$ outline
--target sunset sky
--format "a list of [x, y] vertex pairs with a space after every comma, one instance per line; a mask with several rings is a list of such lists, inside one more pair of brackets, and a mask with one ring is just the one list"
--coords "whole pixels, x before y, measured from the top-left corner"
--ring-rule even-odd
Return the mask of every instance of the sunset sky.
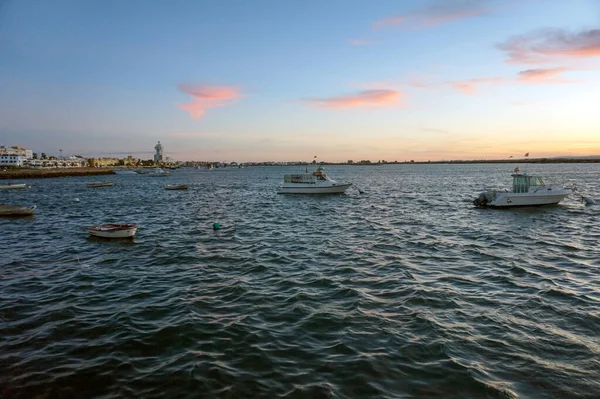
[[345, 0], [169, 1], [135, 0], [124, 1], [0, 0], [0, 145], [19, 145], [49, 154], [96, 156], [127, 156], [148, 159], [159, 139], [167, 156], [177, 160], [244, 161], [310, 160], [316, 153], [323, 161], [386, 160], [503, 159], [528, 153], [533, 157], [600, 154], [600, 2], [595, 0], [523, 0], [365, 1]]

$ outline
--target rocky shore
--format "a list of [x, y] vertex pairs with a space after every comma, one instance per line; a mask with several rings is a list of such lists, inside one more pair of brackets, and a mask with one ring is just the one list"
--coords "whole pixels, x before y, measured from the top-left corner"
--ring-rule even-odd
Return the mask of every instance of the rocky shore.
[[81, 176], [104, 175], [114, 174], [112, 168], [94, 168], [86, 167], [84, 168], [73, 168], [39, 169], [14, 169], [0, 170], [0, 179], [17, 179], [40, 178], [53, 178], [60, 177]]

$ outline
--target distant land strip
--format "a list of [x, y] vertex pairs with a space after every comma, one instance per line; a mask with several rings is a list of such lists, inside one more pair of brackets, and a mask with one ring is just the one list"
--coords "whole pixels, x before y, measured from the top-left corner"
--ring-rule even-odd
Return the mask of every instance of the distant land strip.
[[[528, 164], [551, 163], [600, 163], [600, 156], [596, 157], [585, 157], [579, 158], [575, 157], [565, 158], [531, 158], [496, 160], [448, 160], [426, 161], [378, 161], [374, 162], [368, 161], [356, 161], [351, 163], [339, 162], [327, 162], [321, 161], [316, 163], [322, 165], [374, 166], [388, 165], [423, 164]], [[52, 178], [59, 177], [106, 175], [115, 174], [112, 168], [94, 168], [86, 167], [84, 168], [65, 168], [43, 169], [32, 169], [24, 168], [0, 170], [0, 179]], [[250, 162], [247, 166], [281, 166], [283, 163], [275, 162]], [[289, 166], [296, 165], [307, 165], [307, 163], [299, 162], [285, 163]]]
[[571, 158], [524, 158], [520, 159], [490, 160], [449, 160], [427, 161], [413, 161], [391, 162], [387, 162], [385, 163], [398, 164], [405, 164], [409, 163], [420, 164], [492, 164], [515, 163], [521, 164], [526, 163], [600, 163], [600, 156], [594, 157], [579, 158], [575, 157]]
[[[527, 164], [550, 163], [600, 163], [600, 156], [596, 157], [572, 158], [532, 158], [496, 160], [448, 160], [426, 161], [416, 161], [412, 160], [408, 161], [353, 161], [352, 163], [342, 162], [333, 162], [319, 161], [314, 164], [327, 165], [338, 165], [361, 166], [397, 165], [414, 164]], [[252, 166], [279, 166], [273, 162], [257, 162], [248, 164]], [[298, 162], [296, 163], [290, 163], [287, 165], [307, 165], [307, 162]]]
[[62, 177], [81, 176], [104, 175], [114, 174], [112, 168], [94, 168], [86, 167], [84, 168], [68, 168], [46, 169], [28, 169], [24, 168], [14, 169], [0, 170], [0, 179], [16, 179], [39, 178], [49, 178]]

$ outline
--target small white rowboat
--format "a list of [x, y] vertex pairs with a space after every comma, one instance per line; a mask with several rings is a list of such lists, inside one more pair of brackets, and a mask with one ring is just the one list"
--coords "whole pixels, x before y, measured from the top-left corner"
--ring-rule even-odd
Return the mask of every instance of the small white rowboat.
[[24, 183], [20, 184], [14, 184], [0, 185], [0, 190], [5, 189], [24, 189], [26, 188], [26, 184]]
[[137, 225], [127, 224], [103, 224], [98, 226], [89, 226], [88, 229], [89, 234], [92, 236], [107, 238], [132, 238], [135, 236], [137, 229]]

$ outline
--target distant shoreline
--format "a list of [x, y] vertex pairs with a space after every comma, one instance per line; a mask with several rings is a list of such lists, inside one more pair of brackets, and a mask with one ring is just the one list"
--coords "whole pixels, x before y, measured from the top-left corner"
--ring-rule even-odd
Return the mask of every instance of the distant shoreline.
[[18, 179], [41, 178], [49, 178], [66, 177], [83, 176], [106, 175], [115, 174], [111, 168], [94, 168], [86, 167], [84, 168], [68, 168], [46, 169], [14, 169], [0, 170], [0, 179]]
[[[328, 162], [318, 162], [317, 164], [323, 165], [372, 166], [391, 165], [440, 164], [536, 164], [577, 163], [600, 163], [600, 158], [534, 158], [532, 159], [481, 160], [460, 160], [438, 161], [417, 161], [369, 162], [361, 161], [350, 163]], [[14, 169], [0, 170], [0, 180], [5, 179], [55, 178], [60, 177], [92, 176], [97, 175], [111, 175], [115, 174], [112, 168], [96, 168], [86, 167], [84, 168], [64, 168], [42, 169]], [[282, 166], [272, 162], [257, 162], [255, 163], [249, 163], [248, 166]], [[308, 165], [305, 163], [291, 163], [287, 166], [303, 166]]]
[[[349, 166], [370, 166], [393, 165], [437, 164], [524, 164], [537, 164], [542, 163], [546, 164], [553, 163], [600, 163], [600, 157], [596, 158], [544, 158], [522, 159], [492, 160], [455, 160], [421, 161], [398, 161], [372, 162], [356, 161], [352, 163], [340, 162], [323, 162], [319, 161], [313, 164], [312, 162], [306, 163], [299, 162], [295, 163], [289, 163], [288, 166], [322, 165]], [[247, 166], [281, 166], [280, 164], [273, 162], [250, 162]]]
[[[531, 164], [540, 163], [600, 163], [600, 158], [534, 158], [532, 159], [518, 159], [496, 160], [453, 160], [431, 161], [413, 161], [391, 162], [387, 162], [384, 164], [502, 164], [509, 163], [526, 164], [533, 163]], [[352, 165], [366, 165], [362, 163], [356, 162]], [[375, 162], [369, 165], [379, 165]]]

